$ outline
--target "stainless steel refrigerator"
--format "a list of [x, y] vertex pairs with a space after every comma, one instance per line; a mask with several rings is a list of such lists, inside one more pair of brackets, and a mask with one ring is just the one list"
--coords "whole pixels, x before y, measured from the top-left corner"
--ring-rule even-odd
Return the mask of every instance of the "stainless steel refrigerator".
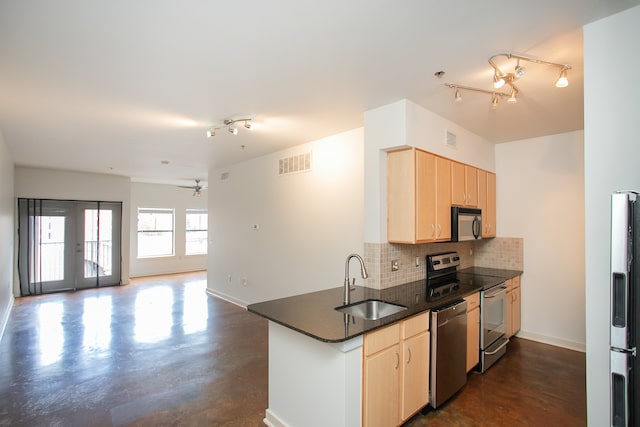
[[640, 357], [636, 356], [637, 345], [640, 341], [640, 278], [640, 199], [636, 192], [614, 192], [611, 198], [611, 303], [610, 330], [610, 414], [611, 426], [640, 426]]

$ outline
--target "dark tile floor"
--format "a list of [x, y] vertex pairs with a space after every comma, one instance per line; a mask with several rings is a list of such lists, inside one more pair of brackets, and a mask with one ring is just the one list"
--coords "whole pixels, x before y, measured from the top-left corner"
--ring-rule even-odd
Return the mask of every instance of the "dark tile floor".
[[[127, 286], [17, 299], [0, 346], [0, 426], [261, 426], [268, 400], [267, 321], [227, 302], [205, 295], [206, 272], [135, 279]], [[454, 399], [437, 410], [410, 419], [407, 426], [586, 426], [585, 354], [520, 339], [513, 339], [508, 354], [484, 375], [470, 374], [468, 383]]]

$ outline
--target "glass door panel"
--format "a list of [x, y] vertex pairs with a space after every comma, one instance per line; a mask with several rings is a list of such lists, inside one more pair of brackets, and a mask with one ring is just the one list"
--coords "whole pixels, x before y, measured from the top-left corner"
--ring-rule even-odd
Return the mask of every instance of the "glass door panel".
[[102, 202], [97, 205], [95, 204], [78, 205], [77, 209], [78, 223], [78, 233], [82, 241], [81, 248], [78, 252], [76, 269], [78, 274], [76, 288], [83, 288], [118, 284], [120, 280], [120, 257], [119, 253], [120, 243], [120, 204]]
[[121, 203], [109, 202], [86, 202], [30, 199], [19, 199], [19, 269], [21, 295], [30, 295], [91, 287], [114, 285], [120, 282]]

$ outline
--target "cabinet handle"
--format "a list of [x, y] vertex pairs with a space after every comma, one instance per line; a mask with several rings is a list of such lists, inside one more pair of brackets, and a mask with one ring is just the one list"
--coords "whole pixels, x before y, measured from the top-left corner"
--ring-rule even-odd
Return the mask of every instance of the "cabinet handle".
[[408, 352], [408, 358], [406, 363], [409, 364], [411, 360], [411, 352], [410, 348], [407, 348]]
[[398, 369], [399, 367], [400, 360], [398, 351], [395, 351], [396, 359], [396, 367], [395, 365], [394, 369]]
[[432, 237], [435, 236], [435, 226], [432, 222], [431, 226], [432, 228], [432, 233], [431, 235]]
[[465, 203], [466, 205], [467, 197], [466, 193], [463, 193], [463, 200]]
[[437, 236], [438, 238], [441, 234], [441, 232], [442, 228], [440, 224], [438, 224], [438, 231]]

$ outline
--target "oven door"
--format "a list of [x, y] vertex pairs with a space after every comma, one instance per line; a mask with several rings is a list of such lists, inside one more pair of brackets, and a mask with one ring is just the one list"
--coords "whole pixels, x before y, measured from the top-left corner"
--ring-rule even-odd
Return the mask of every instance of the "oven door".
[[481, 292], [481, 322], [482, 330], [480, 336], [480, 346], [482, 350], [486, 350], [489, 346], [501, 337], [505, 335], [506, 331], [505, 312], [506, 286], [502, 284], [490, 288]]

